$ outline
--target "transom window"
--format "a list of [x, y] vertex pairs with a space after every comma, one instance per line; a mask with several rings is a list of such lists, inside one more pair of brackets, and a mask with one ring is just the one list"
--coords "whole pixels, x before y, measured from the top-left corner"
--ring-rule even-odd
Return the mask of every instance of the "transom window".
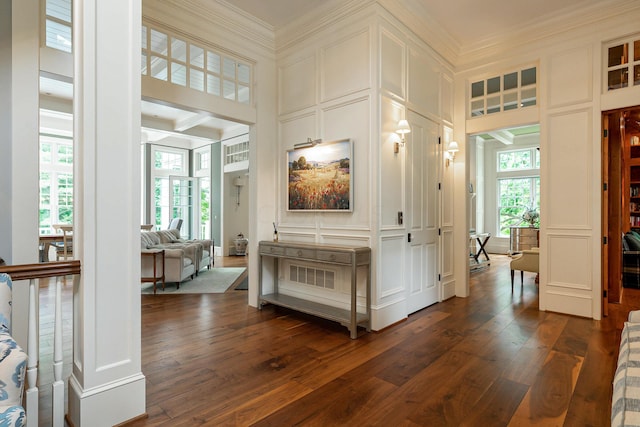
[[248, 105], [251, 101], [251, 92], [252, 66], [245, 62], [205, 46], [201, 43], [191, 41], [183, 37], [172, 34], [168, 30], [151, 27], [147, 24], [142, 25], [142, 44], [141, 73], [167, 82]]
[[612, 43], [607, 48], [605, 59], [607, 61], [605, 74], [607, 79], [606, 83], [607, 91], [635, 86], [640, 84], [640, 36], [636, 36], [625, 40]]
[[533, 106], [537, 104], [537, 67], [531, 67], [484, 79], [472, 82], [470, 86], [469, 106], [470, 116], [475, 117]]

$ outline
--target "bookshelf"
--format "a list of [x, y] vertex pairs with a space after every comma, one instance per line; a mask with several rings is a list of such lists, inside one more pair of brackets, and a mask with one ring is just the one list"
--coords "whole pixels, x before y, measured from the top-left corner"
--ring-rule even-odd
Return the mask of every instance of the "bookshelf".
[[631, 134], [628, 140], [628, 148], [629, 152], [628, 161], [628, 170], [629, 196], [628, 203], [626, 207], [628, 211], [628, 219], [629, 229], [640, 230], [640, 136]]

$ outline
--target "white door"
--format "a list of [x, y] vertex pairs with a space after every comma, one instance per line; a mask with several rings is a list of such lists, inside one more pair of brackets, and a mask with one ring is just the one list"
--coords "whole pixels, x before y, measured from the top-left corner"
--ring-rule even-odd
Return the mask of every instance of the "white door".
[[438, 226], [439, 222], [438, 213], [440, 161], [440, 147], [438, 143], [439, 125], [415, 113], [409, 113], [408, 118], [411, 128], [411, 133], [406, 134], [406, 168], [407, 210], [406, 217], [408, 253], [407, 261], [408, 281], [408, 315], [441, 300], [438, 276]]

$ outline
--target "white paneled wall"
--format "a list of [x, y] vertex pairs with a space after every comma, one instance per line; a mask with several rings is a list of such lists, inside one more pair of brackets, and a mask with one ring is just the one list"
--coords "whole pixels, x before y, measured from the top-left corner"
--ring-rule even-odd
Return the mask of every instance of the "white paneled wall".
[[[373, 251], [372, 274], [372, 329], [381, 329], [407, 316], [406, 300], [408, 293], [401, 266], [407, 265], [407, 228], [398, 219], [398, 212], [407, 212], [405, 164], [406, 149], [394, 154], [393, 147], [400, 137], [395, 132], [399, 120], [407, 117], [410, 109], [436, 123], [438, 129], [442, 127], [441, 112], [444, 108], [450, 124], [452, 116], [452, 76], [427, 46], [416, 43], [411, 34], [382, 10], [373, 5], [331, 25], [331, 29], [320, 29], [282, 51], [278, 59], [279, 114], [278, 163], [279, 236], [283, 240], [372, 246]], [[353, 212], [287, 212], [287, 169], [285, 152], [308, 138], [328, 141], [349, 138], [353, 141], [352, 169], [354, 190]], [[335, 293], [321, 289], [305, 290], [287, 281], [286, 274], [282, 274], [283, 288], [299, 296], [307, 292], [310, 299], [327, 303], [335, 302]], [[430, 259], [440, 259], [440, 246], [438, 242]], [[445, 265], [452, 271], [451, 248]], [[440, 213], [440, 206], [427, 206], [428, 211]], [[451, 271], [447, 276], [453, 281]]]

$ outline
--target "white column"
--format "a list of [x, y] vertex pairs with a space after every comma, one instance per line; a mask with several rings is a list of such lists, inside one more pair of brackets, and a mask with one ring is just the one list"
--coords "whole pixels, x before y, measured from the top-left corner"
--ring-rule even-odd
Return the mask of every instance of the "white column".
[[[0, 166], [3, 170], [1, 178], [6, 178], [9, 172], [9, 181], [0, 180], [0, 204], [10, 215], [8, 224], [4, 219], [0, 227], [8, 225], [9, 234], [0, 233], [0, 240], [7, 241], [11, 248], [11, 253], [0, 254], [10, 264], [34, 263], [38, 261], [39, 159], [39, 0], [14, 0], [10, 2], [3, 2], [2, 10], [3, 20], [7, 17], [6, 12], [10, 12], [11, 49], [7, 56], [0, 56], [4, 68], [8, 64], [11, 68], [10, 80], [2, 80], [9, 83], [10, 94], [1, 89], [2, 103], [6, 105], [7, 101], [10, 109], [8, 130], [10, 146], [6, 147], [4, 141], [0, 150]], [[13, 295], [13, 313], [14, 327], [12, 333], [19, 344], [26, 347], [27, 343], [28, 305], [28, 287], [26, 283], [15, 287]], [[3, 248], [8, 243], [0, 243]], [[11, 95], [8, 100], [4, 95]], [[3, 139], [6, 134], [2, 129]], [[11, 5], [7, 11], [7, 4]], [[5, 123], [6, 117], [1, 122]]]
[[74, 256], [82, 261], [81, 279], [74, 293], [74, 348], [73, 371], [69, 383], [69, 416], [74, 426], [111, 426], [145, 414], [145, 379], [141, 371], [140, 260], [139, 242], [140, 224], [140, 64], [141, 0], [76, 0], [74, 4], [74, 129], [75, 141], [74, 164]]

